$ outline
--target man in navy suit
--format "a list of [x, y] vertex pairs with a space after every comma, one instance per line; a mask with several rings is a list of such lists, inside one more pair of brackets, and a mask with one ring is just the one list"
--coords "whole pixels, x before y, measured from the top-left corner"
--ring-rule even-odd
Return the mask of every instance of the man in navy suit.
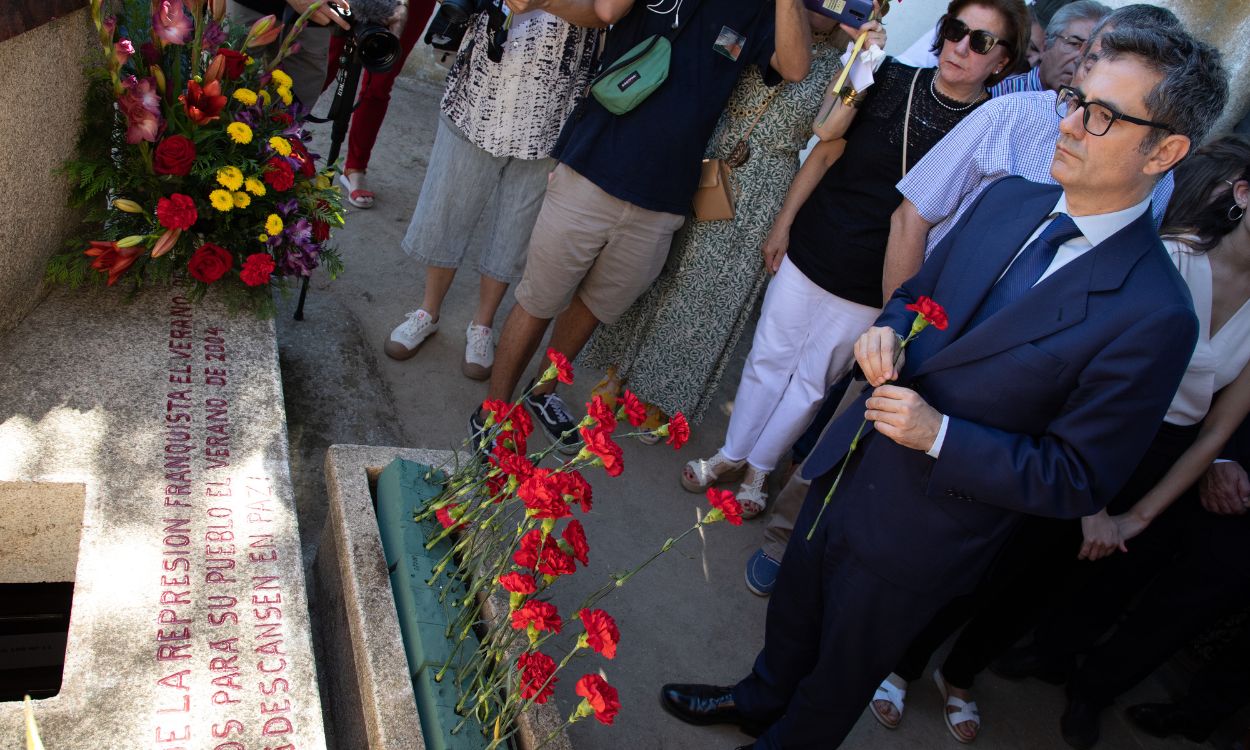
[[[1061, 89], [1056, 110], [1064, 113], [1052, 171], [1061, 188], [1009, 177], [988, 188], [915, 276], [900, 288], [856, 347], [857, 360], [873, 390], [829, 429], [804, 468], [813, 485], [796, 524], [768, 611], [766, 638], [751, 675], [734, 686], [665, 685], [660, 696], [666, 710], [694, 724], [730, 723], [761, 732], [755, 750], [827, 750], [841, 742], [915, 633], [952, 597], [971, 591], [1023, 513], [1070, 519], [1094, 513], [1113, 497], [1142, 456], [1179, 383], [1196, 341], [1197, 324], [1188, 292], [1152, 228], [1148, 199], [1156, 181], [1199, 143], [1227, 100], [1227, 80], [1215, 50], [1177, 29], [1123, 29], [1104, 36], [1101, 57], [1078, 89]], [[945, 306], [950, 322], [946, 330], [927, 329], [909, 345], [897, 369], [893, 358], [915, 315], [904, 307], [923, 295]], [[843, 458], [849, 463], [831, 504], [816, 524], [818, 512]], [[846, 451], [863, 415], [872, 427], [852, 455]]]

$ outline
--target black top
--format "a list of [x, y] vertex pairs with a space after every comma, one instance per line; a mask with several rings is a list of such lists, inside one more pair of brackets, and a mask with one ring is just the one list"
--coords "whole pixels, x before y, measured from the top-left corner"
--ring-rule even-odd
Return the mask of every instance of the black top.
[[[704, 149], [742, 71], [750, 63], [767, 73], [774, 48], [775, 5], [761, 0], [699, 0], [682, 0], [680, 9], [682, 29], [673, 46], [667, 81], [633, 110], [621, 116], [610, 113], [591, 96], [570, 116], [553, 151], [556, 157], [609, 194], [649, 210], [686, 215], [697, 186]], [[605, 68], [647, 37], [668, 31], [674, 15], [662, 15], [647, 9], [648, 2], [637, 0], [628, 14], [608, 32], [602, 60]], [[734, 61], [714, 47], [723, 28], [746, 39]], [[655, 5], [671, 9], [672, 1]], [[781, 81], [774, 73], [769, 83]]]
[[[846, 134], [847, 145], [841, 158], [830, 168], [796, 216], [790, 234], [788, 257], [813, 283], [846, 300], [877, 308], [882, 306], [883, 265], [891, 215], [904, 199], [894, 185], [901, 179], [904, 120], [909, 92], [917, 69], [887, 58], [874, 76], [876, 80]], [[960, 121], [976, 108], [934, 93], [930, 85], [937, 69], [923, 69], [916, 79], [908, 133], [908, 170]], [[948, 189], [936, 184], [932, 189]]]

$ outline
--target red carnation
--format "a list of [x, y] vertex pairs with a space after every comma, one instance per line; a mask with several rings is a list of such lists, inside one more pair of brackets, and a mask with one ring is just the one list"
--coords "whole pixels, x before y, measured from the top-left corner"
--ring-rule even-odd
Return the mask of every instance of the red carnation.
[[197, 125], [204, 125], [219, 118], [221, 111], [227, 103], [227, 97], [221, 94], [221, 88], [220, 81], [215, 80], [203, 86], [193, 80], [188, 82], [186, 93], [179, 97], [189, 118]]
[[263, 176], [265, 182], [278, 192], [283, 192], [290, 189], [294, 183], [294, 173], [289, 163], [283, 157], [275, 156], [267, 160]]
[[605, 403], [601, 395], [595, 394], [591, 402], [587, 404], [588, 415], [597, 422], [599, 429], [608, 434], [614, 432], [617, 426], [617, 422], [615, 414], [612, 408]]
[[536, 704], [544, 704], [551, 695], [558, 679], [553, 676], [557, 668], [556, 662], [549, 656], [536, 651], [523, 653], [518, 657], [517, 666], [521, 673], [520, 683], [522, 699], [533, 699]]
[[530, 600], [521, 607], [512, 612], [512, 627], [516, 630], [526, 630], [531, 627], [538, 631], [548, 631], [559, 634], [563, 623], [556, 607], [548, 602]]
[[246, 55], [226, 47], [219, 47], [215, 53], [223, 58], [224, 64], [223, 72], [226, 77], [231, 80], [237, 79], [244, 73], [246, 66]]
[[233, 266], [233, 256], [229, 251], [212, 243], [205, 243], [198, 248], [188, 261], [188, 269], [192, 277], [206, 284], [214, 282], [219, 279]]
[[564, 480], [562, 490], [566, 500], [571, 503], [576, 502], [580, 505], [583, 512], [590, 512], [592, 505], [592, 488], [585, 478], [576, 469], [563, 473]]
[[532, 570], [537, 566], [540, 552], [540, 547], [543, 543], [542, 531], [538, 529], [532, 529], [522, 536], [519, 547], [513, 556], [514, 562], [523, 569]]
[[549, 537], [540, 554], [540, 559], [537, 570], [540, 574], [553, 577], [557, 577], [565, 575], [572, 575], [576, 573], [576, 564], [573, 557], [560, 548], [557, 542]]
[[587, 674], [577, 681], [575, 690], [576, 694], [584, 698], [584, 702], [594, 713], [595, 718], [604, 725], [611, 725], [620, 708], [617, 690], [609, 684], [599, 674]]
[[516, 477], [519, 481], [523, 481], [533, 474], [535, 468], [531, 461], [524, 455], [513, 451], [502, 445], [496, 445], [489, 461], [496, 466], [507, 475]]
[[596, 652], [608, 659], [613, 659], [620, 640], [620, 632], [613, 618], [605, 611], [596, 609], [592, 610], [583, 609], [578, 614], [585, 629], [587, 644]]
[[[726, 521], [735, 526], [740, 526], [742, 522], [742, 508], [731, 491], [712, 488], [708, 488], [707, 493], [707, 498], [714, 509], [719, 511]], [[708, 522], [715, 522], [718, 518], [712, 517]]]
[[240, 273], [241, 279], [247, 286], [259, 286], [268, 283], [275, 268], [275, 263], [272, 257], [267, 253], [256, 253], [248, 256], [245, 260]]
[[277, 122], [289, 128], [294, 122], [293, 118], [290, 114], [283, 112], [272, 112], [270, 116], [271, 121]]
[[668, 444], [672, 445], [675, 450], [678, 450], [687, 443], [690, 437], [690, 430], [688, 422], [682, 413], [678, 411], [670, 420], [668, 424]]
[[452, 503], [440, 508], [438, 508], [435, 513], [437, 520], [444, 529], [454, 528], [452, 527], [462, 528], [467, 527], [467, 523], [459, 522], [459, 516], [453, 515], [453, 511], [458, 507], [458, 504]]
[[189, 174], [197, 152], [193, 141], [181, 135], [168, 135], [159, 142], [154, 150], [153, 169], [158, 174], [164, 174], [182, 176]]
[[583, 426], [579, 431], [585, 441], [585, 446], [582, 452], [595, 455], [602, 464], [609, 476], [619, 476], [623, 470], [622, 452], [620, 446], [613, 441], [607, 432], [598, 429], [592, 430]]
[[526, 595], [535, 593], [537, 589], [536, 583], [534, 579], [531, 575], [513, 571], [500, 576], [499, 581], [500, 585], [506, 590], [512, 593], [522, 594]]
[[188, 230], [196, 221], [198, 216], [194, 200], [187, 195], [175, 193], [168, 197], [163, 197], [158, 200], [156, 211], [156, 215], [160, 224], [167, 229], [173, 229]]
[[647, 412], [646, 404], [639, 399], [634, 393], [627, 389], [623, 391], [622, 402], [623, 405], [622, 410], [629, 423], [635, 427], [639, 426], [646, 420]]
[[567, 357], [562, 353], [552, 348], [548, 348], [546, 354], [555, 370], [555, 377], [560, 383], [573, 384], [573, 369]]
[[571, 515], [567, 502], [563, 499], [562, 482], [546, 468], [534, 469], [530, 476], [522, 481], [517, 490], [517, 496], [523, 501], [530, 517], [538, 519], [558, 519]]
[[583, 527], [579, 520], [574, 519], [569, 522], [561, 535], [562, 539], [567, 542], [572, 551], [573, 556], [583, 565], [588, 565], [589, 544]]
[[[949, 324], [946, 312], [943, 307], [928, 296], [921, 296], [913, 303], [905, 305], [905, 309], [917, 312], [925, 322], [940, 330], [945, 330]], [[915, 330], [915, 324], [912, 329]]]

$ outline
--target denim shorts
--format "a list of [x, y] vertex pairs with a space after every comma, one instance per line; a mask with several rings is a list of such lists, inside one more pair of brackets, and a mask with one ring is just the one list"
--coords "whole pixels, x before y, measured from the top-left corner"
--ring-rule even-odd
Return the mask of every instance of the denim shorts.
[[402, 244], [404, 251], [425, 265], [444, 268], [459, 268], [470, 246], [478, 249], [480, 274], [510, 284], [520, 280], [533, 225], [543, 201], [549, 173], [556, 162], [550, 158], [531, 160], [494, 156], [467, 140], [455, 125], [440, 116], [434, 143], [418, 201]]

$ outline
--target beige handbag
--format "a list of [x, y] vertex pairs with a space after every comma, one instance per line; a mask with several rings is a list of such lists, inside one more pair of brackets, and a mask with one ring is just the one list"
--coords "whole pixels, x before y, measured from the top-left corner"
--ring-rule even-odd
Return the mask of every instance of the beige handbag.
[[731, 180], [732, 169], [740, 167], [750, 158], [749, 138], [783, 84], [774, 87], [758, 109], [750, 126], [726, 159], [713, 158], [703, 160], [699, 185], [693, 199], [693, 210], [695, 218], [700, 221], [723, 220], [733, 219], [735, 215], [735, 205]]

